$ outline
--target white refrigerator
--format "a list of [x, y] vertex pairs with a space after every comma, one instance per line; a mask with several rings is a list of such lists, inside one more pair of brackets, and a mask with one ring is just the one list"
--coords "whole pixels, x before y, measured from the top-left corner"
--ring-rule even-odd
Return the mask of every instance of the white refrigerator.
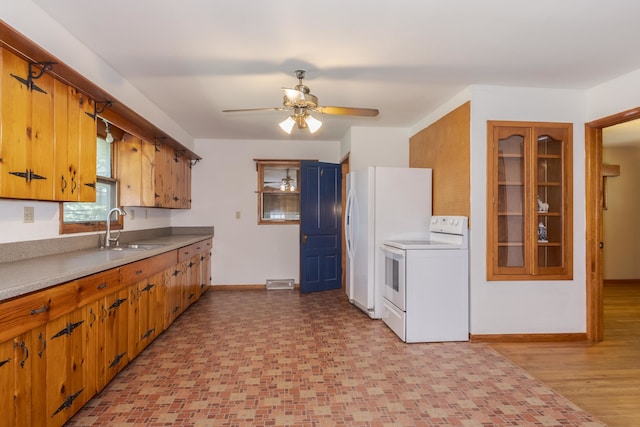
[[384, 255], [381, 248], [385, 240], [400, 239], [427, 238], [432, 211], [432, 169], [421, 168], [372, 167], [350, 172], [347, 176], [347, 196], [345, 220], [345, 231], [347, 256], [346, 269], [346, 289], [350, 302], [375, 319], [382, 319], [382, 311], [384, 284]]

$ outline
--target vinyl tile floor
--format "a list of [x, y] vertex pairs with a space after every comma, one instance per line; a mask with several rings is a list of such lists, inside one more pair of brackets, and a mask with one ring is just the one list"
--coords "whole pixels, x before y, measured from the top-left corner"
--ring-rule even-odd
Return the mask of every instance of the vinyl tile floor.
[[107, 387], [68, 422], [68, 426], [368, 426], [604, 426], [599, 421], [482, 343], [442, 343], [404, 344], [381, 320], [372, 320], [348, 302], [342, 290], [301, 295], [297, 290], [249, 290], [245, 291], [209, 291], [121, 372]]

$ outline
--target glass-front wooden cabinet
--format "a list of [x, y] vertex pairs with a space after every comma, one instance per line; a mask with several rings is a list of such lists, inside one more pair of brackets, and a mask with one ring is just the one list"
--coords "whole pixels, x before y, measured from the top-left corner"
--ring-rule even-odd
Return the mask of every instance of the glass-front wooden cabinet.
[[488, 121], [488, 132], [487, 275], [489, 280], [555, 280], [572, 279], [572, 123], [508, 122]]

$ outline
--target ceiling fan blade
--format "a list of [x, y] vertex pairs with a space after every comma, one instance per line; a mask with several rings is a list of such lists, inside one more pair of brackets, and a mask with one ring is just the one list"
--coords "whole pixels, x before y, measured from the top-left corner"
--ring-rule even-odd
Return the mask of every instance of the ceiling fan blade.
[[341, 115], [347, 115], [364, 116], [373, 117], [377, 116], [379, 113], [378, 109], [362, 108], [345, 107], [329, 106], [323, 106], [312, 109], [322, 114]]
[[275, 107], [271, 108], [261, 108], [241, 109], [230, 109], [222, 110], [222, 112], [242, 112], [263, 111], [283, 111], [288, 110], [288, 108], [278, 107]]

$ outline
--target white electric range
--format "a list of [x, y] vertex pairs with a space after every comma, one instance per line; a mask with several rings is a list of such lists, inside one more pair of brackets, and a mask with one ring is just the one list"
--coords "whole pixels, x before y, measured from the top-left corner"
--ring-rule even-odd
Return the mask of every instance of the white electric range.
[[431, 220], [429, 236], [422, 239], [385, 241], [382, 248], [385, 255], [385, 270], [383, 312], [382, 320], [405, 342], [469, 341], [469, 291], [468, 218], [459, 216], [433, 216]]

